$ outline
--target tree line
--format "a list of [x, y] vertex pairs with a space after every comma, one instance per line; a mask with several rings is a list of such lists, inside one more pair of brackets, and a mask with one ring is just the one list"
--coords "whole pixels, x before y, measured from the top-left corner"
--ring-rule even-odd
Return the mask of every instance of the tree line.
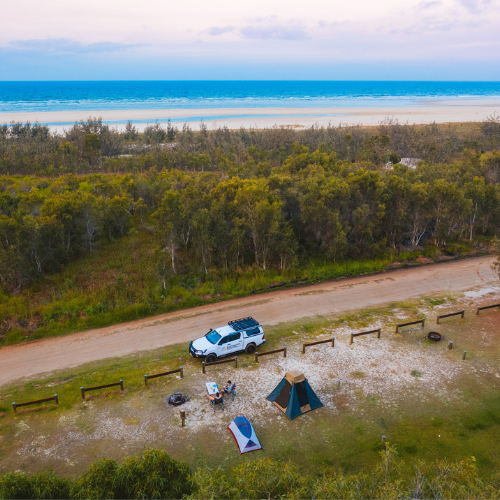
[[150, 167], [197, 171], [223, 171], [231, 175], [246, 175], [245, 165], [250, 150], [256, 164], [253, 170], [265, 175], [273, 168], [280, 167], [290, 154], [295, 143], [308, 146], [314, 151], [323, 145], [336, 153], [337, 159], [355, 162], [369, 162], [379, 166], [402, 157], [418, 158], [429, 164], [454, 162], [465, 149], [482, 152], [500, 149], [500, 116], [493, 115], [481, 123], [412, 125], [403, 124], [389, 117], [377, 127], [347, 126], [314, 126], [303, 129], [284, 127], [230, 130], [226, 127], [210, 129], [202, 122], [199, 131], [194, 131], [186, 124], [179, 129], [170, 123], [165, 126], [159, 123], [149, 124], [141, 134], [131, 122], [123, 132], [106, 124], [98, 117], [79, 122], [62, 133], [51, 133], [49, 127], [38, 124], [26, 124], [16, 123], [0, 126], [0, 174], [58, 176], [68, 173], [83, 174], [98, 172], [146, 172]]
[[157, 278], [165, 289], [169, 278], [191, 270], [207, 275], [212, 269], [228, 273], [246, 266], [284, 270], [315, 259], [331, 261], [397, 255], [401, 251], [413, 251], [423, 244], [441, 249], [450, 243], [464, 241], [474, 244], [493, 237], [500, 230], [500, 153], [464, 150], [456, 161], [445, 164], [420, 163], [415, 169], [399, 164], [387, 168], [371, 163], [339, 159], [338, 152], [323, 143], [315, 150], [296, 141], [279, 166], [273, 167], [261, 150], [251, 147], [246, 150], [244, 160], [238, 167], [240, 174], [229, 175], [226, 171], [208, 172], [150, 168], [144, 173], [75, 175], [71, 173], [56, 177], [26, 177], [4, 176], [0, 179], [0, 282], [9, 291], [17, 291], [85, 254], [94, 252], [102, 245], [141, 229], [150, 234]]
[[474, 458], [455, 462], [443, 460], [434, 463], [417, 462], [406, 467], [403, 461], [397, 458], [396, 449], [389, 445], [380, 451], [380, 460], [373, 471], [350, 474], [324, 467], [313, 475], [305, 473], [292, 463], [285, 463], [268, 458], [244, 462], [230, 469], [201, 467], [194, 474], [187, 464], [173, 459], [161, 450], [145, 450], [141, 456], [126, 459], [121, 465], [110, 459], [102, 459], [92, 464], [86, 472], [75, 480], [63, 478], [50, 471], [31, 476], [18, 472], [0, 476], [0, 499], [107, 499], [111, 498], [130, 499], [275, 499], [388, 498], [437, 498], [444, 499], [467, 498], [483, 499], [496, 498], [500, 495], [500, 475], [495, 473], [488, 481], [482, 481], [477, 472]]

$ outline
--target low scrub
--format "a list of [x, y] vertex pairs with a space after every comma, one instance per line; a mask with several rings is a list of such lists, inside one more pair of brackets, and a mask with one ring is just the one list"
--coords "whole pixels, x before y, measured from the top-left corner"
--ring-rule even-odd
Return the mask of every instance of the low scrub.
[[138, 457], [126, 459], [121, 465], [112, 460], [102, 459], [92, 465], [86, 473], [75, 481], [61, 478], [50, 471], [31, 476], [20, 473], [10, 473], [0, 477], [0, 499], [56, 499], [63, 498], [86, 499], [128, 499], [159, 498], [192, 500], [199, 499], [282, 499], [379, 498], [438, 498], [442, 499], [471, 498], [483, 499], [497, 498], [500, 493], [500, 476], [498, 472], [485, 482], [479, 478], [473, 457], [455, 462], [439, 461], [432, 463], [419, 462], [405, 463], [398, 457], [396, 448], [387, 443], [380, 453], [379, 463], [373, 470], [351, 475], [325, 467], [314, 475], [304, 474], [296, 465], [266, 458], [254, 461], [247, 461], [229, 470], [202, 467], [193, 475], [188, 465], [174, 460], [161, 450], [148, 450]]

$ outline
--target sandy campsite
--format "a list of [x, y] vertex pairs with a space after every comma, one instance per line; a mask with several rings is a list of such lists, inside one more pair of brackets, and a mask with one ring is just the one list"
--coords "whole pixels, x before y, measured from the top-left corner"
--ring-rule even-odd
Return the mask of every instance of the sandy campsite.
[[[241, 355], [241, 365], [237, 370], [230, 364], [209, 367], [206, 374], [201, 374], [200, 363], [195, 360], [188, 363], [183, 379], [166, 377], [144, 388], [136, 384], [122, 392], [110, 391], [90, 396], [70, 409], [50, 415], [32, 409], [23, 411], [3, 440], [11, 451], [0, 463], [0, 468], [8, 470], [13, 459], [25, 469], [50, 465], [66, 474], [102, 455], [113, 457], [132, 454], [145, 447], [164, 446], [171, 455], [190, 461], [236, 460], [238, 455], [233, 439], [227, 428], [232, 419], [242, 413], [250, 420], [266, 454], [285, 453], [281, 448], [292, 439], [294, 449], [312, 446], [328, 449], [331, 429], [339, 419], [352, 418], [355, 435], [373, 427], [390, 436], [409, 415], [430, 414], [436, 418], [452, 405], [460, 407], [472, 388], [479, 393], [487, 387], [500, 387], [500, 374], [495, 359], [499, 348], [497, 310], [474, 316], [477, 301], [492, 303], [500, 299], [499, 287], [484, 286], [472, 288], [463, 294], [451, 293], [445, 298], [423, 299], [398, 308], [374, 310], [331, 319], [330, 326], [290, 325], [294, 329], [278, 342], [287, 343], [287, 358], [279, 354], [262, 358], [257, 365], [251, 356]], [[324, 406], [291, 421], [265, 399], [289, 370], [303, 372]], [[213, 411], [208, 400], [205, 383], [214, 380], [221, 388], [228, 379], [236, 382], [238, 393], [234, 401], [226, 400], [224, 411]], [[399, 335], [394, 334], [394, 323], [427, 316], [426, 328], [408, 327]], [[466, 308], [466, 319], [452, 319], [435, 326], [435, 315]], [[335, 347], [325, 344], [310, 348], [302, 355], [302, 341], [320, 340], [335, 336]], [[178, 391], [187, 395], [190, 401], [179, 407], [167, 405], [169, 395]], [[381, 327], [381, 339], [374, 335], [357, 337], [350, 346], [350, 332]], [[433, 343], [426, 340], [427, 331], [437, 329], [443, 334], [443, 342]], [[70, 384], [71, 378], [63, 377], [47, 383], [55, 390], [60, 386]], [[179, 414], [180, 408], [186, 412], [186, 426], [182, 428]], [[467, 362], [461, 360], [464, 348], [470, 353]], [[453, 351], [445, 347], [451, 338], [455, 343]], [[445, 440], [449, 430], [435, 430], [442, 434]], [[329, 322], [323, 318], [321, 325]]]

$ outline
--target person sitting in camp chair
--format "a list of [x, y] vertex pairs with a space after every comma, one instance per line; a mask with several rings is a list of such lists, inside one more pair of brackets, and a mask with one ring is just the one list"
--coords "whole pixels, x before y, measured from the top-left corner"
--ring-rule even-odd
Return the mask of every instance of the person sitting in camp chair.
[[220, 407], [223, 411], [224, 409], [224, 400], [222, 396], [221, 396], [219, 392], [218, 392], [214, 395], [209, 396], [210, 401], [214, 412], [216, 411], [217, 407]]
[[227, 383], [224, 387], [222, 393], [223, 391], [223, 395], [226, 394], [230, 395], [232, 398], [233, 401], [236, 395], [236, 384], [231, 382], [229, 379]]

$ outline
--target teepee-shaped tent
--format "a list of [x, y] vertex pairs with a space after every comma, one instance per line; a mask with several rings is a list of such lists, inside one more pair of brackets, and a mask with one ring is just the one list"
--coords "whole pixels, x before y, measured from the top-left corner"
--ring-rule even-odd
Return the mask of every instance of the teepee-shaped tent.
[[272, 402], [290, 419], [295, 418], [302, 414], [323, 406], [323, 405], [310, 386], [303, 373], [295, 371], [289, 371], [285, 376], [280, 383], [266, 399]]
[[262, 449], [262, 447], [259, 442], [252, 426], [245, 416], [241, 415], [235, 418], [229, 426], [228, 428], [232, 433], [239, 448], [241, 454]]

